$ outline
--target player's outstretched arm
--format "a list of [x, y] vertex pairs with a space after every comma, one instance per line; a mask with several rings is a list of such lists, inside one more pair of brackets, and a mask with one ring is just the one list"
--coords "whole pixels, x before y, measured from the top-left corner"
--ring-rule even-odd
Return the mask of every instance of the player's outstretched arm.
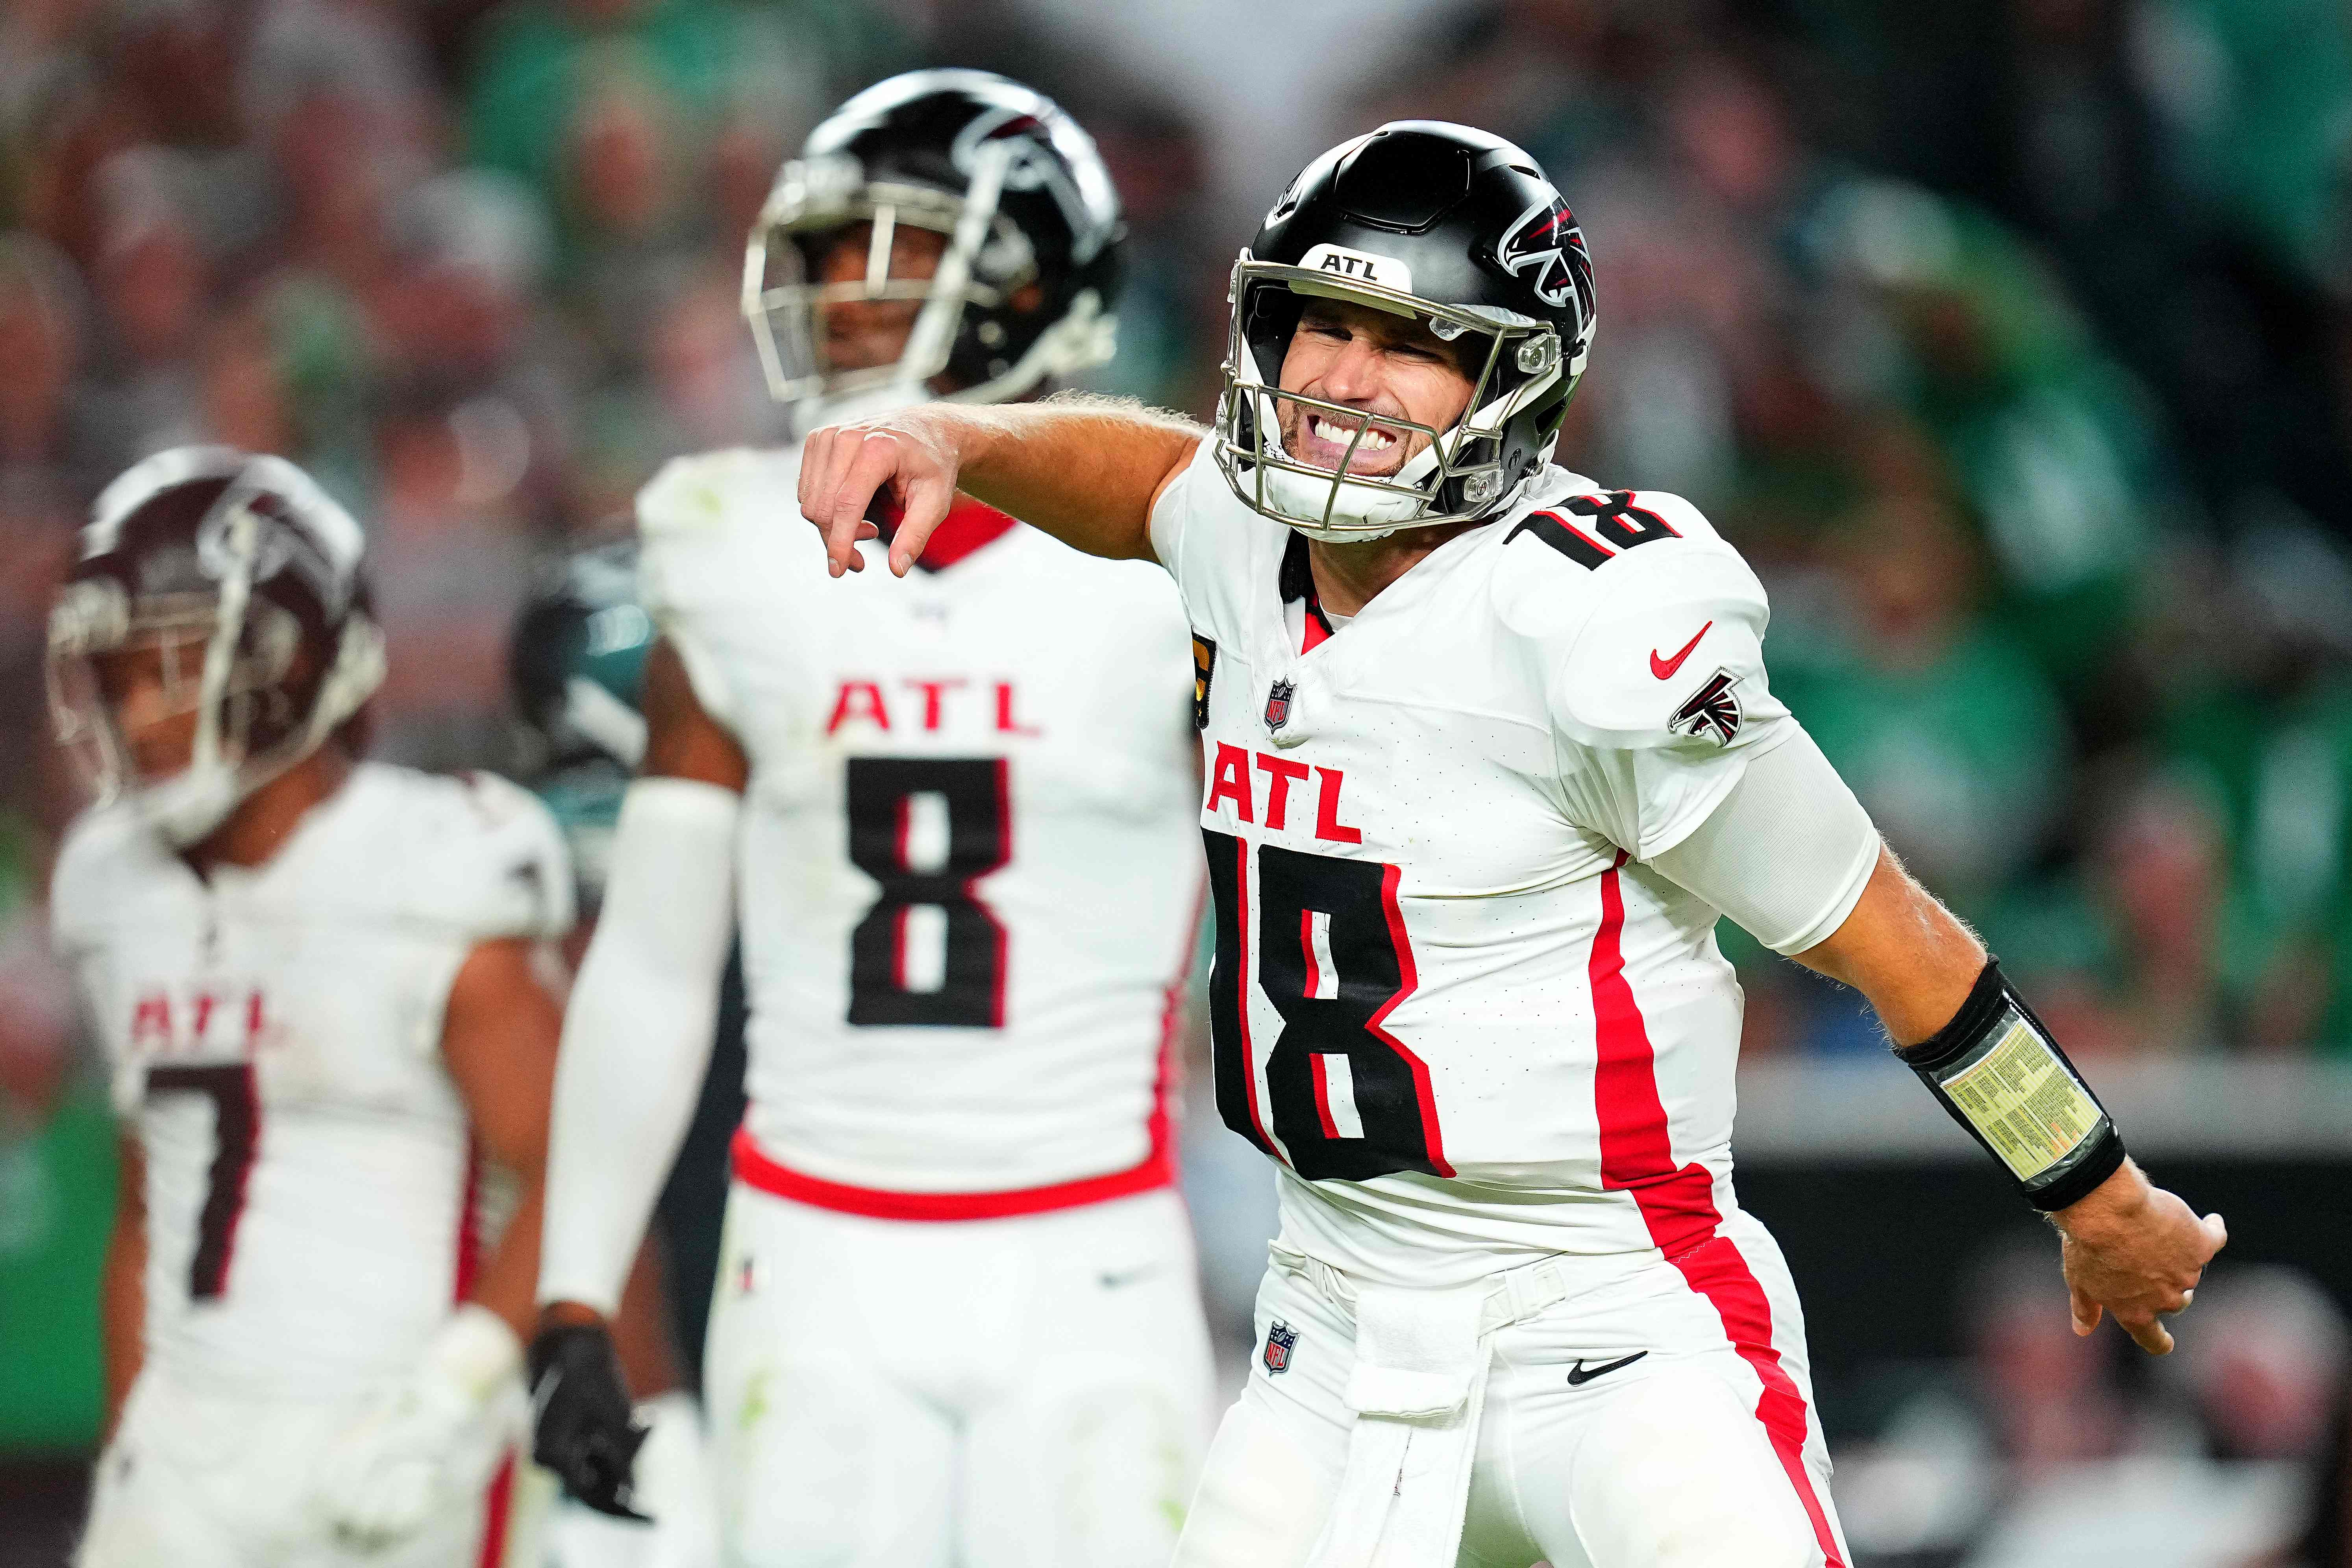
[[1154, 559], [1148, 523], [1160, 490], [1185, 468], [1205, 432], [1185, 421], [1131, 402], [1065, 395], [1040, 404], [992, 406], [939, 404], [814, 432], [805, 444], [799, 482], [801, 512], [824, 535], [832, 575], [864, 567], [854, 544], [879, 533], [868, 516], [877, 498], [901, 511], [888, 556], [894, 574], [908, 572], [960, 489], [1085, 552], [1113, 559]]
[[[1916, 1063], [1941, 1040], [1968, 1033], [1973, 1015], [2005, 1021], [2015, 1000], [1975, 937], [1883, 848], [1858, 902], [1830, 939], [1794, 955], [1807, 966], [1860, 990], [1875, 1008], [1897, 1047]], [[2158, 1355], [2173, 1349], [2173, 1339], [2158, 1316], [2187, 1308], [2203, 1268], [2228, 1238], [2220, 1215], [2199, 1217], [2180, 1197], [2155, 1186], [2127, 1156], [2089, 1193], [2049, 1213], [2062, 1237], [2062, 1262], [2077, 1333], [2089, 1334], [2109, 1312], [2143, 1349]]]
[[649, 652], [643, 700], [648, 725], [646, 759], [623, 805], [604, 908], [566, 1016], [555, 1086], [545, 1238], [536, 1296], [543, 1305], [530, 1357], [536, 1415], [534, 1453], [581, 1500], [608, 1513], [631, 1513], [631, 1468], [645, 1429], [635, 1422], [607, 1319], [624, 1300], [623, 1281], [690, 1119], [713, 1045], [719, 984], [733, 924], [732, 879], [735, 827], [750, 768], [738, 742], [701, 708], [676, 647], [663, 639]]

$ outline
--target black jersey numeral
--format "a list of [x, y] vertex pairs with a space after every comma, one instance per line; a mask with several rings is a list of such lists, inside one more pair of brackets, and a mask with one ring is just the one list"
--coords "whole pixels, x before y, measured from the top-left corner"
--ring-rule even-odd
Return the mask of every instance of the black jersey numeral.
[[209, 1167], [205, 1193], [198, 1215], [195, 1244], [189, 1268], [188, 1288], [191, 1300], [213, 1300], [222, 1296], [258, 1139], [258, 1101], [251, 1063], [202, 1065], [176, 1064], [149, 1068], [145, 1091], [149, 1097], [188, 1092], [211, 1100], [213, 1105], [215, 1152]]
[[1680, 537], [1679, 532], [1654, 511], [1633, 504], [1633, 491], [1612, 491], [1569, 499], [1557, 509], [1531, 513], [1514, 527], [1507, 542], [1527, 532], [1586, 568], [1597, 568], [1622, 551], [1665, 538]]
[[[1012, 824], [1008, 764], [1004, 759], [852, 757], [846, 764], [848, 858], [879, 885], [878, 897], [852, 933], [847, 1022], [853, 1026], [1003, 1027], [1007, 946], [1007, 931], [974, 890], [974, 882], [1009, 862]], [[908, 971], [908, 926], [910, 910], [937, 909], [944, 921], [944, 963], [936, 988], [911, 989]], [[916, 796], [938, 796], [944, 805], [948, 844], [941, 862], [919, 868], [909, 861], [909, 829]]]
[[[1408, 1169], [1450, 1177], [1426, 1065], [1382, 1026], [1388, 1015], [1417, 987], [1418, 976], [1397, 900], [1398, 868], [1265, 846], [1255, 849], [1234, 836], [1204, 829], [1215, 910], [1216, 949], [1210, 995], [1214, 1089], [1222, 1120], [1270, 1155], [1280, 1152], [1303, 1177], [1360, 1180]], [[1282, 1019], [1262, 1063], [1266, 1101], [1262, 1106], [1246, 1002], [1255, 983]]]

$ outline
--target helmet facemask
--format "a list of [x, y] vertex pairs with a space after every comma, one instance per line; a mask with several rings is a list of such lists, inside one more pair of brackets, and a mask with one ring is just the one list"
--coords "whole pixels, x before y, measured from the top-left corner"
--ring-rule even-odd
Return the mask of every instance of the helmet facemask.
[[[839, 416], [844, 403], [903, 404], [939, 397], [974, 402], [1006, 402], [1048, 377], [1087, 368], [1109, 358], [1113, 323], [1094, 290], [1082, 291], [1067, 312], [1001, 374], [977, 380], [954, 374], [958, 361], [999, 352], [1013, 340], [1002, 318], [1014, 310], [1016, 297], [1040, 281], [1039, 260], [1028, 237], [999, 207], [1016, 150], [1010, 141], [973, 148], [969, 188], [960, 195], [914, 183], [867, 180], [856, 158], [836, 153], [786, 163], [748, 241], [741, 300], [772, 394], [778, 401], [803, 407], [803, 426]], [[824, 352], [826, 312], [836, 304], [887, 301], [919, 304], [905, 345], [894, 363], [872, 367], [833, 369]], [[934, 274], [927, 278], [893, 276], [891, 266], [896, 231], [902, 226], [929, 230], [947, 241]], [[835, 284], [820, 280], [818, 268], [841, 230], [859, 223], [871, 225], [863, 279]], [[942, 376], [968, 384], [942, 386]]]
[[[328, 668], [307, 672], [298, 668], [305, 639], [301, 616], [257, 584], [276, 563], [263, 557], [292, 546], [288, 525], [262, 516], [255, 493], [232, 483], [200, 533], [197, 553], [217, 590], [133, 594], [110, 572], [82, 575], [67, 585], [51, 615], [47, 661], [48, 697], [56, 736], [80, 765], [100, 805], [127, 798], [171, 842], [184, 848], [214, 831], [245, 798], [304, 759], [356, 711], [381, 681], [385, 665], [381, 632], [361, 607], [348, 611]], [[185, 764], [161, 777], [145, 777], [105, 677], [103, 660], [150, 651], [160, 665], [160, 695], [142, 716], [150, 724], [194, 714], [193, 739]]]
[[[1559, 334], [1551, 324], [1497, 308], [1444, 305], [1393, 289], [1298, 267], [1256, 261], [1245, 251], [1234, 270], [1232, 326], [1217, 419], [1217, 461], [1235, 494], [1252, 508], [1315, 539], [1331, 542], [1367, 542], [1405, 528], [1477, 521], [1496, 511], [1544, 460], [1566, 402], [1549, 395], [1563, 377]], [[1458, 346], [1457, 360], [1473, 384], [1465, 412], [1444, 429], [1280, 389], [1281, 369], [1307, 297], [1334, 298], [1417, 321], [1440, 340]], [[1339, 470], [1309, 463], [1284, 449], [1279, 415], [1285, 404], [1305, 409], [1353, 434]], [[1357, 448], [1375, 431], [1419, 440], [1419, 448], [1392, 474], [1374, 475], [1348, 471]]]

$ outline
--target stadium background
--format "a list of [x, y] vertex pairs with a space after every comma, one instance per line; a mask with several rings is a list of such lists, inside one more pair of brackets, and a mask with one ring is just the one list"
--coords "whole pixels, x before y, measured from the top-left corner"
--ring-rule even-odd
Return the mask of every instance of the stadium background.
[[[1736, 939], [1749, 995], [1739, 1149], [1746, 1200], [1778, 1229], [1798, 1271], [1853, 1544], [1870, 1567], [2352, 1563], [2346, 1316], [2352, 1309], [2352, 30], [2341, 0], [14, 0], [0, 21], [0, 1565], [59, 1563], [98, 1417], [94, 1289], [113, 1177], [100, 1079], [43, 942], [42, 884], [75, 787], [46, 741], [40, 669], [46, 605], [82, 507], [118, 468], [162, 445], [209, 437], [296, 457], [367, 520], [393, 657], [377, 752], [430, 767], [515, 766], [504, 640], [538, 558], [620, 528], [632, 490], [666, 455], [779, 433], [734, 307], [741, 237], [779, 158], [846, 90], [907, 65], [1001, 68], [1057, 96], [1101, 142], [1134, 232], [1121, 357], [1099, 384], [1205, 416], [1223, 342], [1225, 268], [1290, 171], [1338, 137], [1410, 113], [1472, 121], [1527, 144], [1568, 193], [1592, 242], [1602, 326], [1561, 456], [1596, 477], [1691, 495], [1751, 557], [1774, 593], [1773, 679], [1925, 879], [1982, 929], [2105, 1091], [2160, 1180], [2231, 1218], [2234, 1240], [2164, 1363], [2068, 1335], [2050, 1243], [1879, 1046], [1855, 1001]], [[1235, 1368], [1269, 1203], [1264, 1169], [1197, 1104], [1186, 1142], [1208, 1288]]]

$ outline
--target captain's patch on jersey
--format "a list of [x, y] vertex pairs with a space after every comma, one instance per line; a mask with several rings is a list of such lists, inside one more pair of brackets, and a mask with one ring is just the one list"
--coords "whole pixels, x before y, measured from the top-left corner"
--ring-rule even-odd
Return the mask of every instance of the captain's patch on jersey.
[[1674, 732], [1696, 737], [1713, 736], [1718, 743], [1727, 745], [1736, 735], [1745, 717], [1735, 690], [1738, 678], [1727, 669], [1719, 669], [1672, 714], [1668, 727]]
[[1277, 1319], [1271, 1321], [1263, 1353], [1263, 1362], [1269, 1374], [1278, 1374], [1287, 1369], [1297, 1335], [1297, 1330]]
[[1209, 722], [1211, 688], [1214, 671], [1217, 650], [1215, 641], [1195, 632], [1191, 638], [1195, 677], [1193, 701], [1193, 718], [1196, 731], [1205, 731]]

